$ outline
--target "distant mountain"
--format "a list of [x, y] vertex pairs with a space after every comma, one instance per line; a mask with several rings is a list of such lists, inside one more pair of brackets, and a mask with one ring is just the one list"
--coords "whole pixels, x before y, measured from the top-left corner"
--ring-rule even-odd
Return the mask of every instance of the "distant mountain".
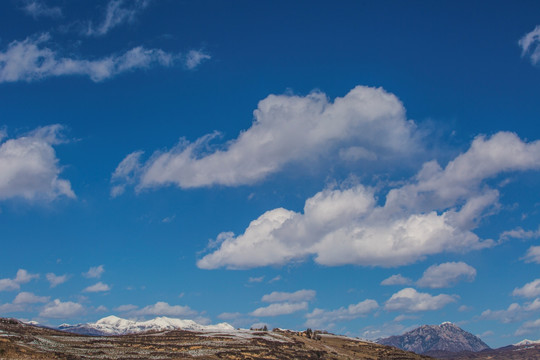
[[215, 325], [202, 325], [190, 320], [185, 320], [163, 317], [158, 317], [154, 319], [146, 321], [136, 321], [123, 319], [115, 316], [109, 316], [99, 320], [94, 323], [79, 324], [75, 325], [63, 324], [56, 329], [78, 334], [100, 336], [118, 335], [135, 334], [150, 331], [177, 330], [185, 330], [199, 332], [210, 332], [231, 331], [235, 329], [227, 323], [222, 323]]
[[531, 340], [525, 339], [515, 344], [512, 345], [518, 347], [522, 346], [539, 345], [540, 345], [540, 340]]
[[380, 344], [393, 346], [407, 351], [411, 351], [420, 354], [439, 352], [460, 352], [464, 351], [477, 352], [490, 348], [482, 340], [470, 333], [449, 322], [445, 322], [440, 325], [425, 325], [408, 332], [400, 336], [393, 336], [376, 341]]

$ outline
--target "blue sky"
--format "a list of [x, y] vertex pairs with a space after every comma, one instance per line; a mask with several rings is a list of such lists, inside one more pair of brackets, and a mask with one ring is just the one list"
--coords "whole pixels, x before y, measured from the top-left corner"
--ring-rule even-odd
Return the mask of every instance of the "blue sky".
[[540, 5], [536, 2], [423, 2], [217, 1], [119, 0], [95, 1], [11, 0], [0, 3], [0, 221], [3, 232], [0, 271], [0, 315], [53, 325], [93, 321], [111, 314], [128, 318], [164, 316], [194, 319], [202, 323], [226, 321], [241, 328], [263, 323], [271, 327], [302, 329], [308, 327], [372, 339], [399, 333], [418, 325], [453, 321], [496, 347], [528, 338], [540, 339], [540, 199], [536, 194], [540, 176], [540, 26]]

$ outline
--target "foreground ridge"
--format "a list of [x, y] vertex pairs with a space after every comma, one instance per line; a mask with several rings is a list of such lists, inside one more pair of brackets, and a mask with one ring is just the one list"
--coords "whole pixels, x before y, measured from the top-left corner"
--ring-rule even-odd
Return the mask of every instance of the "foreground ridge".
[[22, 359], [51, 360], [68, 359], [72, 360], [93, 359], [101, 359], [105, 360], [120, 359], [128, 360], [145, 359], [167, 360], [172, 359], [207, 359], [211, 360], [224, 359], [319, 359], [341, 360], [348, 359], [369, 359], [410, 360], [430, 359], [429, 357], [408, 352], [391, 347], [347, 337], [308, 331], [300, 332], [276, 329], [272, 331], [235, 330], [231, 331], [209, 331], [203, 332], [180, 330], [168, 330], [116, 336], [88, 336], [24, 324], [17, 320], [0, 318], [0, 359]]

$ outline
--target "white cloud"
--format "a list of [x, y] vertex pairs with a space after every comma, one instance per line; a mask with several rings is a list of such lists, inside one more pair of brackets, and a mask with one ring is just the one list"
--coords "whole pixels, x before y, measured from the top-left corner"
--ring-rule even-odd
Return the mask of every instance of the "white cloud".
[[274, 292], [267, 294], [262, 297], [261, 301], [273, 303], [274, 302], [295, 302], [312, 301], [316, 295], [316, 291], [303, 289], [295, 292]]
[[21, 284], [27, 283], [34, 279], [39, 278], [39, 274], [32, 274], [24, 269], [19, 269], [16, 274], [15, 278], [13, 279], [8, 278], [0, 279], [0, 291], [6, 291], [19, 290]]
[[515, 335], [518, 336], [534, 332], [537, 332], [540, 327], [540, 319], [536, 319], [538, 320], [528, 321], [523, 324], [516, 330]]
[[406, 277], [404, 277], [400, 274], [395, 274], [386, 279], [384, 279], [381, 283], [381, 285], [387, 286], [394, 285], [407, 285], [412, 283], [412, 280]]
[[435, 296], [433, 296], [427, 293], [421, 293], [412, 288], [406, 288], [392, 295], [390, 299], [385, 302], [385, 309], [391, 311], [418, 312], [423, 311], [438, 310], [450, 303], [456, 301], [456, 295], [451, 295], [442, 294]]
[[[125, 23], [132, 23], [135, 19], [137, 15], [149, 5], [150, 0], [110, 0], [107, 6], [105, 16], [102, 22], [97, 26], [90, 22], [85, 32], [85, 35], [92, 36], [102, 36], [106, 34], [114, 28]], [[128, 6], [125, 6], [127, 2]]]
[[534, 66], [540, 62], [540, 25], [535, 27], [535, 29], [530, 32], [526, 34], [519, 40], [519, 44], [522, 49], [522, 56], [529, 56], [531, 62]]
[[[282, 169], [285, 165], [305, 161], [315, 161], [320, 157], [336, 155], [339, 150], [353, 146], [377, 153], [381, 160], [410, 153], [417, 149], [415, 124], [405, 118], [405, 109], [397, 97], [379, 88], [357, 86], [345, 96], [332, 102], [322, 92], [314, 92], [306, 96], [280, 95], [270, 95], [259, 103], [254, 113], [254, 122], [250, 128], [240, 133], [238, 137], [217, 148], [209, 143], [220, 134], [216, 133], [205, 135], [192, 143], [182, 138], [177, 146], [166, 152], [155, 152], [145, 164], [131, 165], [132, 158], [140, 158], [140, 151], [127, 156], [130, 172], [123, 169], [114, 173], [112, 177], [113, 182], [121, 183], [125, 179], [129, 184], [135, 176], [138, 180], [137, 190], [171, 184], [175, 184], [182, 188], [188, 188], [218, 185], [235, 186], [254, 183]], [[118, 166], [124, 168], [126, 164], [122, 163]]]
[[352, 304], [347, 307], [341, 307], [335, 310], [326, 310], [317, 308], [306, 315], [306, 326], [313, 328], [332, 328], [336, 322], [352, 320], [361, 317], [365, 316], [375, 310], [379, 307], [378, 303], [375, 300], [367, 299], [356, 304]]
[[100, 282], [97, 283], [88, 287], [83, 290], [83, 292], [105, 292], [110, 290], [111, 288], [110, 286], [104, 283]]
[[101, 265], [94, 267], [90, 267], [88, 271], [84, 273], [82, 273], [83, 276], [87, 278], [100, 278], [105, 271], [104, 266], [105, 265]]
[[63, 319], [72, 318], [83, 314], [85, 311], [84, 307], [81, 304], [69, 301], [65, 302], [62, 302], [58, 299], [56, 299], [52, 302], [47, 304], [39, 314], [40, 317], [48, 318], [52, 318]]
[[138, 310], [134, 310], [129, 313], [130, 315], [139, 316], [186, 316], [191, 317], [197, 315], [198, 313], [190, 308], [189, 306], [171, 305], [165, 302], [157, 302], [156, 304], [147, 306]]
[[56, 275], [53, 273], [47, 273], [46, 276], [47, 281], [50, 283], [50, 287], [53, 288], [67, 281], [69, 277], [70, 276], [66, 274], [62, 275]]
[[533, 302], [529, 303], [526, 304], [525, 309], [527, 311], [533, 311], [540, 310], [540, 298], [536, 298]]
[[514, 289], [512, 294], [515, 296], [520, 296], [530, 298], [540, 296], [540, 279], [537, 279], [533, 281], [524, 285], [523, 287]]
[[528, 263], [533, 262], [539, 264], [540, 264], [540, 246], [531, 246], [527, 251], [527, 252], [523, 259]]
[[262, 277], [249, 277], [248, 282], [251, 283], [259, 283], [263, 281], [264, 280], [264, 276], [260, 276]]
[[299, 311], [307, 309], [309, 303], [305, 302], [295, 303], [284, 302], [282, 303], [274, 303], [269, 305], [269, 306], [257, 308], [257, 309], [250, 313], [251, 316], [262, 317], [276, 316], [290, 314]]
[[527, 143], [521, 141], [514, 133], [500, 132], [489, 138], [480, 135], [473, 141], [469, 150], [450, 161], [444, 169], [434, 161], [425, 163], [420, 171], [402, 186], [391, 189], [387, 194], [385, 205], [377, 205], [376, 190], [359, 185], [343, 189], [327, 188], [307, 200], [302, 214], [281, 208], [268, 211], [250, 223], [244, 233], [237, 236], [229, 232], [221, 233], [214, 243], [220, 247], [197, 262], [199, 268], [212, 269], [220, 267], [241, 268], [283, 264], [291, 260], [314, 256], [317, 263], [330, 266], [349, 264], [393, 267], [412, 263], [433, 254], [448, 252], [463, 252], [494, 246], [494, 240], [482, 241], [472, 230], [476, 228], [480, 220], [498, 206], [499, 191], [488, 187], [483, 181], [504, 172], [540, 168], [540, 141]]
[[[37, 199], [51, 200], [61, 196], [66, 196], [70, 198], [75, 198], [70, 182], [59, 178], [61, 170], [53, 146], [59, 144], [62, 140], [60, 134], [63, 126], [57, 125], [52, 125], [37, 129], [23, 136], [2, 142], [0, 146], [0, 199], [19, 197], [30, 200]], [[1, 53], [0, 55], [0, 78], [1, 74]]]
[[44, 2], [36, 0], [27, 0], [22, 8], [24, 12], [36, 19], [40, 17], [46, 17], [57, 18], [62, 16], [62, 8], [55, 6], [51, 7], [46, 5]]
[[179, 55], [168, 53], [160, 49], [147, 49], [141, 46], [135, 47], [122, 54], [116, 54], [93, 60], [63, 57], [56, 51], [44, 45], [50, 39], [50, 35], [46, 33], [36, 37], [30, 37], [22, 41], [14, 41], [9, 44], [6, 50], [0, 53], [0, 83], [7, 82], [25, 81], [29, 82], [55, 76], [76, 75], [88, 76], [93, 82], [99, 82], [123, 73], [138, 69], [146, 69], [156, 65], [168, 67], [173, 65], [176, 60], [180, 58]]
[[49, 301], [49, 297], [39, 296], [36, 295], [30, 292], [22, 292], [17, 295], [13, 301], [13, 304], [26, 304], [41, 303], [45, 303]]
[[205, 53], [200, 50], [192, 50], [188, 52], [188, 53], [185, 60], [186, 67], [191, 70], [194, 69], [204, 61], [207, 60], [211, 59], [211, 56]]
[[463, 262], [449, 262], [438, 265], [430, 266], [423, 274], [422, 278], [418, 280], [416, 284], [421, 287], [438, 288], [450, 287], [461, 281], [468, 281], [470, 282], [474, 280], [476, 276], [476, 269]]

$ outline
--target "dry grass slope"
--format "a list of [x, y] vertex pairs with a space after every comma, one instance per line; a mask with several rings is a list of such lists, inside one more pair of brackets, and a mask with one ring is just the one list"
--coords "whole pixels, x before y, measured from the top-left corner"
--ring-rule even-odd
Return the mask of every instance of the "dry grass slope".
[[232, 360], [255, 359], [273, 359], [277, 360], [290, 359], [387, 359], [391, 360], [426, 359], [430, 358], [390, 347], [339, 336], [323, 334], [316, 339], [308, 338], [304, 332], [278, 331], [262, 332], [200, 333], [184, 331], [169, 331], [121, 336], [97, 337], [72, 334], [23, 324], [15, 320], [0, 319], [0, 359], [48, 359], [76, 360], [89, 359], [120, 359], [124, 360], [147, 359], [159, 360], [180, 359], [228, 359]]

